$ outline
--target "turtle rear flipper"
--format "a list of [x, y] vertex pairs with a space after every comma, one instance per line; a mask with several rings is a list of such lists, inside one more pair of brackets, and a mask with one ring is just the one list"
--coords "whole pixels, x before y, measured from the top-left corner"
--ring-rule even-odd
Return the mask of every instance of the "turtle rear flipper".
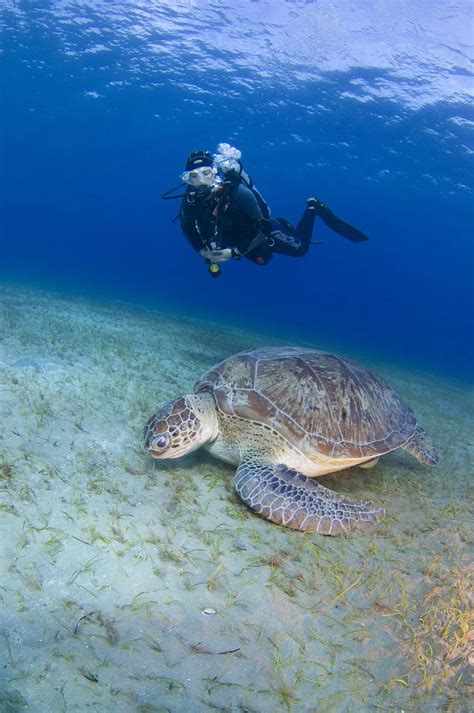
[[376, 466], [381, 458], [377, 457], [376, 457], [362, 463], [360, 463], [358, 467], [364, 469], [370, 469]]
[[419, 426], [417, 425], [413, 434], [409, 440], [403, 445], [401, 447], [416, 458], [423, 464], [431, 466], [436, 466], [439, 460], [439, 456], [431, 440], [424, 430]]
[[290, 528], [328, 535], [339, 535], [354, 529], [366, 529], [380, 520], [384, 515], [384, 509], [375, 507], [371, 502], [353, 501], [332, 491], [297, 471], [289, 468], [285, 464], [258, 463], [243, 459], [236, 472], [236, 490], [244, 502], [263, 517]]

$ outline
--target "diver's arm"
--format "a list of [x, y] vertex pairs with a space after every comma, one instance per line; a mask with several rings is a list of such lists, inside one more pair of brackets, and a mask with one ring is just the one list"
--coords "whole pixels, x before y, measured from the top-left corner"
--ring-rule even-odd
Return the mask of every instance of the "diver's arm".
[[202, 249], [203, 243], [201, 238], [194, 225], [185, 227], [181, 224], [182, 231], [186, 239], [193, 249], [198, 252]]
[[185, 237], [194, 250], [198, 252], [203, 246], [203, 242], [197, 228], [195, 219], [188, 207], [184, 201], [179, 214], [180, 223], [182, 231]]

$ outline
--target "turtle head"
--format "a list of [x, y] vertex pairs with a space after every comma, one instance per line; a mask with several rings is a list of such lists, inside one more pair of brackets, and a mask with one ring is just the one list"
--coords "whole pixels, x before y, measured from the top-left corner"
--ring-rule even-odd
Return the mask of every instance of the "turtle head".
[[182, 396], [178, 399], [167, 403], [149, 419], [144, 428], [145, 447], [154, 459], [172, 459], [180, 457], [217, 438], [218, 425], [213, 398], [210, 394], [193, 395]]

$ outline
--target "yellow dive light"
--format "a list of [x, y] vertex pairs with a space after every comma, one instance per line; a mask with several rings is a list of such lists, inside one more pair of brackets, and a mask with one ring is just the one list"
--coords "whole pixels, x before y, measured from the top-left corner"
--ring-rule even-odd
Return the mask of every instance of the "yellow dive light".
[[219, 265], [216, 263], [211, 263], [209, 266], [209, 272], [213, 277], [217, 277], [221, 274], [221, 270]]

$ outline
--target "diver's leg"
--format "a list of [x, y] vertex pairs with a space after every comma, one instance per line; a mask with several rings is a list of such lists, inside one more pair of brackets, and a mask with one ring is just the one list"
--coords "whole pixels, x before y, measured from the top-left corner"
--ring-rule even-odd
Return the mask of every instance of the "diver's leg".
[[309, 246], [312, 236], [316, 217], [318, 213], [315, 203], [314, 204], [315, 199], [309, 198], [305, 210], [295, 230], [295, 234], [305, 242], [307, 246]]
[[309, 198], [307, 210], [310, 210], [316, 215], [320, 216], [323, 221], [330, 229], [353, 242], [359, 242], [368, 240], [367, 236], [357, 229], [336, 216], [326, 205], [316, 198]]
[[282, 219], [272, 220], [271, 221], [271, 229], [268, 234], [268, 238], [273, 252], [285, 255], [297, 257], [303, 256], [307, 252], [309, 245], [309, 240], [307, 241], [298, 235], [296, 231], [286, 220]]

